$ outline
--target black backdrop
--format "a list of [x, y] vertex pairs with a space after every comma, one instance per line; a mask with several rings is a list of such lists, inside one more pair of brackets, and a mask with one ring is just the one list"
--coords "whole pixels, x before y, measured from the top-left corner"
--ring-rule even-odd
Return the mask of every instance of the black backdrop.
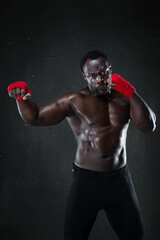
[[[79, 61], [86, 51], [97, 49], [104, 51], [109, 57], [112, 64], [113, 73], [118, 73], [136, 87], [138, 93], [146, 100], [157, 115], [157, 129], [153, 134], [147, 134], [140, 132], [132, 123], [129, 129], [127, 147], [129, 166], [139, 199], [145, 224], [145, 240], [160, 240], [160, 234], [159, 226], [160, 216], [159, 170], [160, 166], [158, 150], [159, 146], [159, 94], [160, 86], [159, 82], [160, 72], [159, 62], [160, 58], [160, 33], [159, 26], [160, 22], [158, 6], [154, 2], [118, 0], [106, 1], [102, 0], [60, 1], [54, 0], [18, 1], [4, 1], [0, 7], [1, 19], [0, 85], [1, 123], [0, 166], [0, 239], [9, 240], [40, 240], [61, 239], [67, 190], [71, 181], [71, 170], [76, 148], [76, 143], [72, 133], [65, 120], [57, 126], [45, 127], [34, 127], [26, 125], [18, 114], [15, 100], [8, 97], [7, 86], [14, 81], [26, 81], [33, 93], [32, 100], [39, 106], [52, 102], [59, 96], [67, 92], [74, 91], [86, 86], [79, 67]], [[104, 214], [100, 212], [92, 230], [89, 240], [104, 239], [116, 240], [117, 237], [111, 228]]]

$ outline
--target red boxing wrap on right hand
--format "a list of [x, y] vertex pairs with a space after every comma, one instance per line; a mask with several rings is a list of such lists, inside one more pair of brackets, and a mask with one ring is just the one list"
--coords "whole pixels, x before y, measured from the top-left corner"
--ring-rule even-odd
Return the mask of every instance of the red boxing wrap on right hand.
[[127, 98], [129, 99], [132, 96], [136, 89], [128, 82], [120, 76], [117, 74], [113, 74], [112, 77], [112, 84], [113, 82], [116, 86], [115, 85], [114, 89], [122, 94]]
[[20, 88], [25, 90], [26, 91], [26, 95], [24, 97], [16, 98], [16, 100], [24, 102], [26, 100], [25, 97], [27, 95], [31, 95], [32, 94], [27, 85], [25, 82], [16, 82], [8, 86], [8, 91], [9, 93], [12, 89], [16, 88]]

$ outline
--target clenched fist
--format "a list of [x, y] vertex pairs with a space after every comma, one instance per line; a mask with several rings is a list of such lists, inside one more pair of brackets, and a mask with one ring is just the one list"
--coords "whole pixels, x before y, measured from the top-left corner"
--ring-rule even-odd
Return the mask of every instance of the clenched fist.
[[14, 83], [10, 85], [9, 84], [8, 90], [9, 96], [16, 99], [16, 100], [24, 102], [22, 101], [28, 100], [31, 95], [31, 92], [28, 87], [26, 83], [24, 82], [16, 82]]

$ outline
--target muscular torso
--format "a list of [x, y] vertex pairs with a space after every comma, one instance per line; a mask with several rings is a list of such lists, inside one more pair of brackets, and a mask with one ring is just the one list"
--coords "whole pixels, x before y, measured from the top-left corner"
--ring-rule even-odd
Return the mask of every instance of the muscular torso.
[[105, 172], [114, 170], [123, 167], [126, 163], [126, 140], [127, 130], [129, 123], [129, 114], [130, 110], [129, 101], [122, 95], [114, 90], [113, 89], [111, 95], [99, 96], [92, 96], [87, 88], [78, 92], [71, 98], [71, 102], [73, 111], [73, 115], [67, 118], [70, 125], [77, 141], [77, 150], [75, 160], [75, 164], [80, 167], [97, 171]]

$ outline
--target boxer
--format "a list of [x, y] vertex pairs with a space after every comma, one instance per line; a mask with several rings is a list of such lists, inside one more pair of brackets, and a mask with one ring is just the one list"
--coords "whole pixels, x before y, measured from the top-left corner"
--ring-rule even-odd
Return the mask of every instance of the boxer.
[[88, 86], [78, 91], [66, 94], [60, 97], [54, 102], [45, 106], [39, 107], [29, 99], [31, 92], [26, 83], [20, 82], [12, 84], [8, 87], [9, 96], [16, 99], [19, 112], [24, 121], [31, 125], [45, 126], [57, 124], [66, 118], [75, 136], [77, 143], [77, 150], [73, 166], [73, 177], [68, 196], [63, 236], [63, 240], [87, 240], [97, 215], [100, 210], [104, 211], [117, 235], [120, 240], [143, 240], [143, 222], [140, 208], [127, 164], [126, 149], [126, 144], [127, 130], [131, 120], [143, 132], [150, 133], [154, 131], [155, 127], [156, 118], [154, 113], [144, 100], [138, 94], [135, 88], [127, 81], [117, 74], [112, 74], [112, 69], [107, 57], [103, 52], [95, 50], [87, 53], [81, 60], [81, 66], [82, 74]]

